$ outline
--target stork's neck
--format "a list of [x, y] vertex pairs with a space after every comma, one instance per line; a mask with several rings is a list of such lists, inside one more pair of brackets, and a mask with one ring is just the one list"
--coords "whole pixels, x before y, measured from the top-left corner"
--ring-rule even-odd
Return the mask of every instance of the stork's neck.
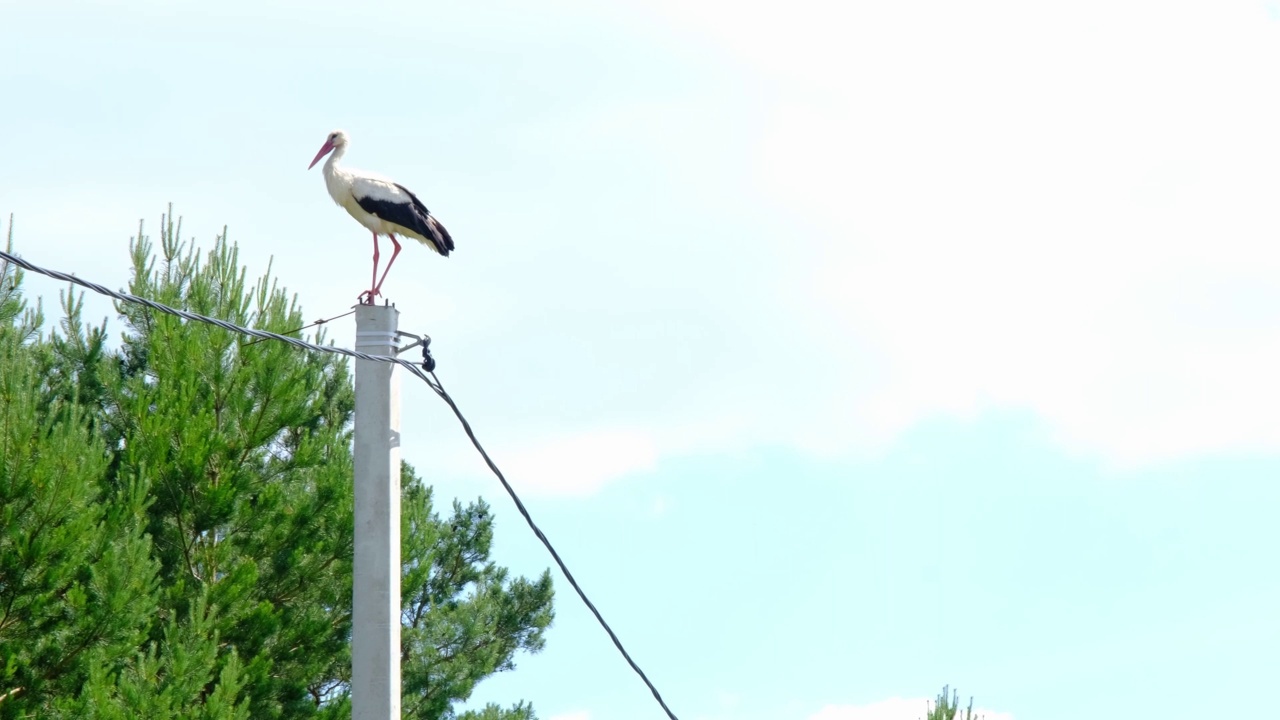
[[339, 166], [339, 162], [345, 151], [345, 147], [338, 147], [330, 155], [324, 164], [322, 173], [327, 190], [335, 203], [342, 205], [351, 197], [350, 188], [352, 180], [349, 173], [343, 171]]
[[335, 174], [338, 170], [338, 163], [345, 153], [345, 145], [335, 148], [325, 162], [323, 170], [326, 175], [331, 176]]

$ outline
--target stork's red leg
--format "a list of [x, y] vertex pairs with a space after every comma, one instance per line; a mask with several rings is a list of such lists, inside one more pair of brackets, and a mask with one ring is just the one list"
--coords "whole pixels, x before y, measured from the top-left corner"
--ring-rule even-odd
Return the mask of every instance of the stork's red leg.
[[371, 280], [371, 288], [376, 288], [377, 269], [379, 262], [379, 247], [377, 233], [372, 233], [373, 247], [373, 270]]
[[394, 249], [393, 254], [384, 270], [381, 281], [380, 279], [374, 287], [373, 292], [374, 295], [380, 294], [380, 288], [396, 258], [401, 250], [401, 246], [393, 234], [387, 234], [393, 243]]
[[359, 300], [364, 301], [367, 295], [368, 303], [372, 304], [375, 297], [378, 293], [376, 281], [377, 277], [377, 269], [379, 261], [379, 250], [377, 232], [372, 232], [373, 246], [373, 265], [371, 281], [371, 289], [361, 294]]

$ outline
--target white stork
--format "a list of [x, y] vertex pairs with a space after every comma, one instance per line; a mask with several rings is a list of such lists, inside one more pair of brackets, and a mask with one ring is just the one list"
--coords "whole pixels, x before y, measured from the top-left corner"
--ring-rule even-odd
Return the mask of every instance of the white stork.
[[[364, 172], [344, 169], [338, 166], [348, 144], [346, 132], [338, 130], [331, 132], [308, 168], [309, 170], [327, 154], [332, 153], [323, 168], [325, 183], [333, 200], [373, 234], [373, 283], [369, 291], [360, 294], [360, 300], [372, 303], [375, 296], [380, 295], [380, 287], [401, 249], [395, 234], [412, 237], [445, 257], [454, 249], [453, 240], [446, 229], [411, 191], [395, 182]], [[379, 257], [378, 237], [381, 233], [387, 235], [393, 243], [394, 252], [380, 280], [376, 277]]]

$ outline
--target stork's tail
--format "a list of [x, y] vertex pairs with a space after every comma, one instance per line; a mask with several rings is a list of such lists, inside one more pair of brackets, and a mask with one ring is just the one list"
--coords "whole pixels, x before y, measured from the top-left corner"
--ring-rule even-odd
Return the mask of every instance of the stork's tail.
[[427, 219], [427, 224], [429, 232], [427, 236], [435, 250], [443, 256], [447, 257], [451, 251], [455, 249], [454, 243], [447, 229], [432, 215], [428, 214]]

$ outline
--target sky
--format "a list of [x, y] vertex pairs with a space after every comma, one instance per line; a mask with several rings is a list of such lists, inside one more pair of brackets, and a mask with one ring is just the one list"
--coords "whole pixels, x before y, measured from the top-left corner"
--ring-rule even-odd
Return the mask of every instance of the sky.
[[[458, 249], [446, 259], [410, 244], [383, 287], [406, 331], [431, 334], [440, 377], [587, 591], [682, 720], [915, 720], [946, 683], [994, 720], [1237, 717], [1253, 714], [1278, 672], [1280, 424], [1280, 2], [1273, 0], [856, 3], [669, 0], [419, 3], [0, 0], [0, 214], [14, 213], [17, 251], [32, 261], [123, 288], [140, 217], [151, 234], [171, 201], [187, 236], [206, 249], [225, 224], [252, 276], [272, 268], [313, 320], [346, 312], [369, 280], [370, 236], [327, 197], [319, 170], [305, 168], [331, 129], [351, 134], [346, 164], [386, 174], [413, 189], [451, 231]], [[638, 720], [662, 713], [558, 575], [557, 617], [544, 650], [480, 685], [468, 706], [530, 700], [544, 720]], [[444, 498], [486, 498], [497, 511], [496, 562], [528, 575], [552, 564], [436, 397], [404, 380], [403, 454]], [[60, 284], [28, 275], [28, 290], [55, 306]], [[328, 336], [351, 347], [355, 328], [337, 320]], [[89, 316], [113, 316], [109, 304], [90, 298]]]

